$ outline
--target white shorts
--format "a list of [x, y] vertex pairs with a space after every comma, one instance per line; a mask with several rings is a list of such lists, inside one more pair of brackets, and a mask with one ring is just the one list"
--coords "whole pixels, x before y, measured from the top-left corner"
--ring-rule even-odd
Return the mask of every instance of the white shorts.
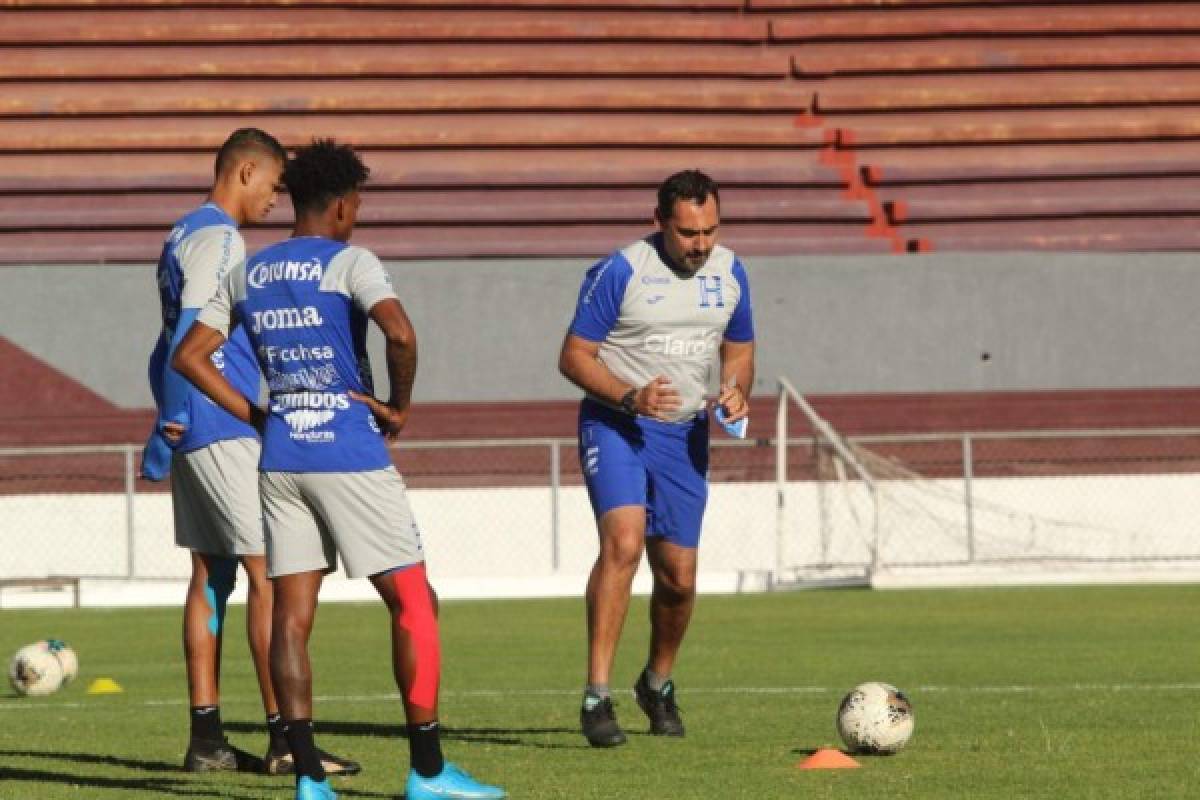
[[260, 473], [259, 484], [266, 533], [268, 574], [273, 577], [311, 571], [331, 571], [336, 569], [339, 554], [349, 577], [356, 578], [374, 575], [396, 567], [407, 566], [424, 560], [420, 533], [409, 505], [403, 480], [393, 466], [385, 469], [361, 472], [313, 473], [266, 472]]
[[253, 437], [218, 441], [197, 450], [172, 455], [171, 484], [176, 545], [199, 553], [227, 557], [264, 554], [265, 541], [258, 484], [259, 441]]

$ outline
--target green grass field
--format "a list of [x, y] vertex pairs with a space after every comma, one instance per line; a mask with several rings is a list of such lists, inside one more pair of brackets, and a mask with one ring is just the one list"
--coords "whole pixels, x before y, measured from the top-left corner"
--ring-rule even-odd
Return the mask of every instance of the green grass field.
[[[583, 651], [581, 600], [445, 602], [442, 609], [444, 653], [443, 710], [447, 755], [517, 798], [1177, 798], [1196, 796], [1200, 786], [1200, 586], [1150, 586], [894, 592], [824, 591], [702, 598], [676, 677], [689, 736], [681, 741], [650, 738], [630, 693], [622, 691], [617, 711], [631, 736], [627, 746], [611, 751], [590, 750], [576, 729]], [[4, 611], [0, 613], [0, 652], [7, 654], [28, 641], [53, 636], [69, 640], [82, 659], [81, 679], [49, 698], [19, 698], [5, 687], [0, 697], [0, 798], [290, 798], [291, 781], [250, 775], [194, 776], [178, 771], [185, 745], [186, 712], [177, 609]], [[386, 655], [386, 615], [377, 605], [327, 605], [321, 609], [313, 641], [319, 742], [364, 763], [363, 775], [334, 781], [344, 798], [399, 798], [408, 753]], [[804, 772], [793, 766], [812, 748], [837, 744], [833, 716], [842, 693], [860, 681], [887, 680], [907, 690], [917, 710], [916, 733], [908, 749], [894, 757], [862, 758], [859, 770]], [[233, 608], [225, 662], [223, 712], [232, 741], [257, 753], [266, 746], [257, 694], [242, 634], [242, 608]], [[618, 661], [619, 686], [631, 686], [645, 653], [645, 599], [635, 601]], [[123, 695], [88, 696], [85, 685], [100, 675], [120, 682]]]

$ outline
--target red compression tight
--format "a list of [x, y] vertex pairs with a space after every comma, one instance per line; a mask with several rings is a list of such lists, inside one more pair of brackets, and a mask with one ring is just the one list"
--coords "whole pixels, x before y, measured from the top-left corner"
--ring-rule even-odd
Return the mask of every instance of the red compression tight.
[[424, 709], [436, 709], [440, 671], [440, 649], [437, 618], [431, 589], [427, 580], [425, 565], [421, 563], [389, 573], [397, 602], [393, 610], [395, 631], [401, 645], [407, 638], [407, 647], [397, 647], [396, 677], [409, 705]]

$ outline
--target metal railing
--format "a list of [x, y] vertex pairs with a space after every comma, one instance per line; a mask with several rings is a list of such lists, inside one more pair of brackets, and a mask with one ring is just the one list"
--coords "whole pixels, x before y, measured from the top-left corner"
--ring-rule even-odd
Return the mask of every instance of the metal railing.
[[[784, 380], [772, 437], [744, 440], [714, 436], [710, 472], [712, 491], [700, 556], [702, 572], [762, 573], [774, 579], [837, 567], [872, 572], [897, 566], [952, 566], [1041, 560], [1057, 562], [1145, 562], [1200, 559], [1200, 537], [1192, 536], [1190, 522], [1200, 516], [1192, 478], [1200, 475], [1200, 428], [941, 433], [842, 437]], [[395, 450], [435, 566], [442, 574], [466, 577], [585, 574], [595, 556], [595, 526], [582, 482], [574, 437], [402, 441]], [[186, 555], [174, 547], [169, 492], [135, 477], [141, 445], [0, 448], [0, 578], [73, 575], [128, 579], [183, 577], [188, 569]], [[791, 435], [788, 414], [798, 408], [806, 417], [803, 435]]]

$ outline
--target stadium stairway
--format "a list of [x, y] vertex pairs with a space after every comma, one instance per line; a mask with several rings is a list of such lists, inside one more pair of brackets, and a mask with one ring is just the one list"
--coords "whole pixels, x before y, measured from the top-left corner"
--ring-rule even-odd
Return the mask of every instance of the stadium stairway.
[[751, 8], [770, 16], [771, 45], [791, 48], [793, 75], [815, 95], [810, 121], [832, 140], [824, 159], [857, 173], [866, 194], [881, 208], [886, 220], [913, 251], [1032, 250], [1191, 250], [1200, 242], [1195, 226], [1200, 204], [1192, 186], [1200, 142], [1200, 4], [1188, 2], [879, 2], [752, 0]]

